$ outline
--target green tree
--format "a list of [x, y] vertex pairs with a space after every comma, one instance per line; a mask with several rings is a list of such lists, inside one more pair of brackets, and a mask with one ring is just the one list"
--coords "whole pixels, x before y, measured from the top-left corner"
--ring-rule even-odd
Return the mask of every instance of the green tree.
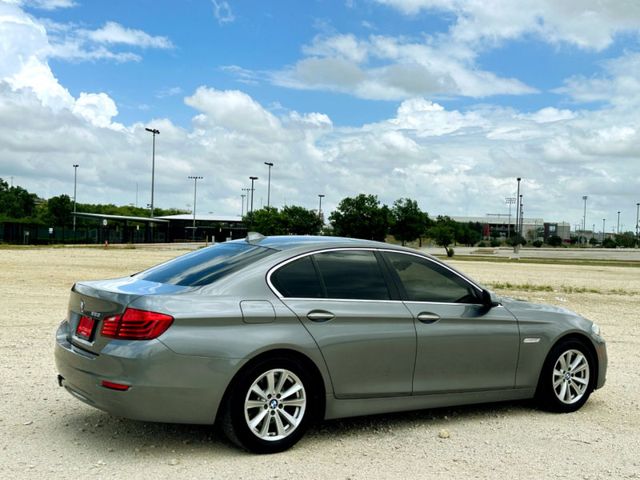
[[633, 248], [636, 242], [636, 238], [634, 233], [629, 231], [630, 232], [625, 232], [621, 234], [617, 234], [615, 237], [615, 240], [618, 246], [625, 248]]
[[29, 192], [20, 186], [10, 187], [7, 182], [0, 178], [0, 215], [14, 219], [20, 219], [33, 216], [35, 208], [37, 196]]
[[317, 213], [300, 206], [285, 206], [280, 213], [280, 220], [284, 230], [289, 234], [302, 235], [317, 235], [322, 227], [323, 222]]
[[389, 229], [391, 215], [389, 209], [385, 204], [381, 206], [377, 196], [373, 195], [360, 194], [355, 197], [347, 197], [342, 200], [335, 211], [330, 214], [329, 219], [336, 235], [357, 238], [384, 241]]
[[282, 235], [286, 233], [283, 223], [281, 214], [276, 207], [263, 207], [262, 209], [251, 211], [243, 219], [244, 222], [249, 230], [258, 232], [265, 236], [272, 235]]
[[455, 241], [468, 246], [472, 246], [479, 242], [482, 238], [482, 225], [477, 222], [470, 222], [466, 223], [458, 223], [455, 233]]
[[436, 222], [427, 232], [428, 236], [439, 246], [444, 247], [448, 256], [452, 256], [449, 246], [455, 241], [455, 223], [448, 217], [439, 216], [436, 221]]
[[73, 203], [68, 195], [64, 194], [59, 196], [53, 197], [48, 200], [46, 205], [47, 207], [46, 219], [51, 226], [66, 226], [71, 224], [72, 220]]
[[424, 232], [429, 221], [428, 214], [422, 211], [418, 206], [417, 201], [406, 198], [402, 198], [395, 201], [391, 211], [391, 223], [390, 232], [396, 239], [401, 241], [403, 246], [408, 241], [416, 240]]
[[562, 238], [556, 235], [551, 236], [547, 238], [547, 243], [548, 245], [553, 247], [557, 247], [562, 245]]

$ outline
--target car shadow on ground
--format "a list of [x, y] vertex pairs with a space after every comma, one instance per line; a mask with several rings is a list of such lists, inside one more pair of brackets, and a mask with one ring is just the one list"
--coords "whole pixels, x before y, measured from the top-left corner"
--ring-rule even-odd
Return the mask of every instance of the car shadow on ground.
[[[88, 407], [82, 407], [57, 419], [59, 435], [70, 444], [90, 449], [103, 450], [107, 444], [107, 452], [129, 452], [134, 457], [149, 457], [170, 453], [179, 456], [202, 453], [209, 456], [213, 450], [220, 455], [234, 457], [247, 454], [228, 441], [218, 426], [159, 423], [137, 421], [114, 416]], [[432, 430], [436, 437], [442, 429], [449, 429], [468, 421], [485, 422], [512, 416], [530, 416], [539, 413], [530, 402], [506, 402], [385, 414], [324, 421], [312, 427], [301, 442], [322, 442], [368, 436], [389, 435], [416, 428]]]

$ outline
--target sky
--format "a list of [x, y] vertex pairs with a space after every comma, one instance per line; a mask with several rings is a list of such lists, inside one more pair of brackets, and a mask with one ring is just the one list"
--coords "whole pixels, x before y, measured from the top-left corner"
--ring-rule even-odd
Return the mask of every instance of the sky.
[[268, 2], [221, 0], [0, 0], [0, 177], [46, 198], [63, 194], [73, 197], [74, 164], [77, 164], [77, 202], [148, 205], [151, 196], [152, 136], [144, 127], [157, 129], [155, 164], [155, 207], [192, 209], [194, 176], [203, 176], [198, 182], [197, 212], [239, 216], [243, 207], [241, 195], [256, 175], [254, 208], [267, 204], [268, 162], [272, 163], [270, 203], [274, 206], [298, 205], [317, 210], [319, 194], [323, 194], [323, 211], [331, 211], [346, 195], [375, 194], [387, 206], [402, 197], [413, 198], [429, 215], [472, 216], [509, 213], [505, 198], [514, 197], [520, 176], [525, 216], [581, 226], [587, 197], [586, 228], [615, 230], [620, 210], [620, 230], [636, 230], [636, 205], [640, 200], [640, 2], [633, 0], [285, 0]]

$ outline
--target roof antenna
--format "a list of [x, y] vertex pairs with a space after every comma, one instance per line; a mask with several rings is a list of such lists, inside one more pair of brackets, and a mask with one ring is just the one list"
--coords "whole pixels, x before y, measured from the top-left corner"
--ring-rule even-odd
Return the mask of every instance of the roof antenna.
[[246, 242], [252, 244], [258, 243], [266, 237], [261, 234], [257, 232], [255, 232], [249, 231], [245, 240]]

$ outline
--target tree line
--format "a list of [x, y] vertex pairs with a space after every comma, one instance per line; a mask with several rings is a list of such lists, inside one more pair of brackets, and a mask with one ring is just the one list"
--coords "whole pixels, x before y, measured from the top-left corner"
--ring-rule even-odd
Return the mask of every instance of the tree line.
[[473, 245], [482, 239], [482, 225], [478, 223], [459, 223], [446, 216], [439, 216], [433, 220], [427, 213], [422, 211], [415, 200], [407, 198], [397, 199], [391, 207], [382, 204], [375, 195], [360, 194], [356, 196], [344, 198], [329, 216], [329, 226], [324, 228], [324, 220], [318, 212], [297, 206], [288, 206], [280, 210], [273, 207], [267, 207], [251, 212], [244, 217], [244, 221], [248, 228], [266, 235], [296, 234], [301, 235], [324, 233], [339, 236], [384, 241], [389, 234], [404, 244], [418, 240], [421, 244], [423, 238], [427, 237], [446, 249], [448, 254], [454, 254], [449, 246], [455, 242], [467, 245]]
[[[64, 194], [47, 199], [43, 199], [19, 186], [11, 186], [0, 177], [0, 221], [5, 222], [27, 223], [59, 227], [71, 226], [73, 219], [73, 201], [68, 195]], [[149, 213], [148, 209], [132, 206], [118, 206], [111, 204], [92, 204], [76, 203], [77, 212], [115, 215], [147, 217]], [[158, 216], [172, 215], [187, 212], [183, 210], [171, 209], [163, 209], [155, 208], [154, 213]], [[82, 225], [82, 219], [78, 218], [77, 222]]]

